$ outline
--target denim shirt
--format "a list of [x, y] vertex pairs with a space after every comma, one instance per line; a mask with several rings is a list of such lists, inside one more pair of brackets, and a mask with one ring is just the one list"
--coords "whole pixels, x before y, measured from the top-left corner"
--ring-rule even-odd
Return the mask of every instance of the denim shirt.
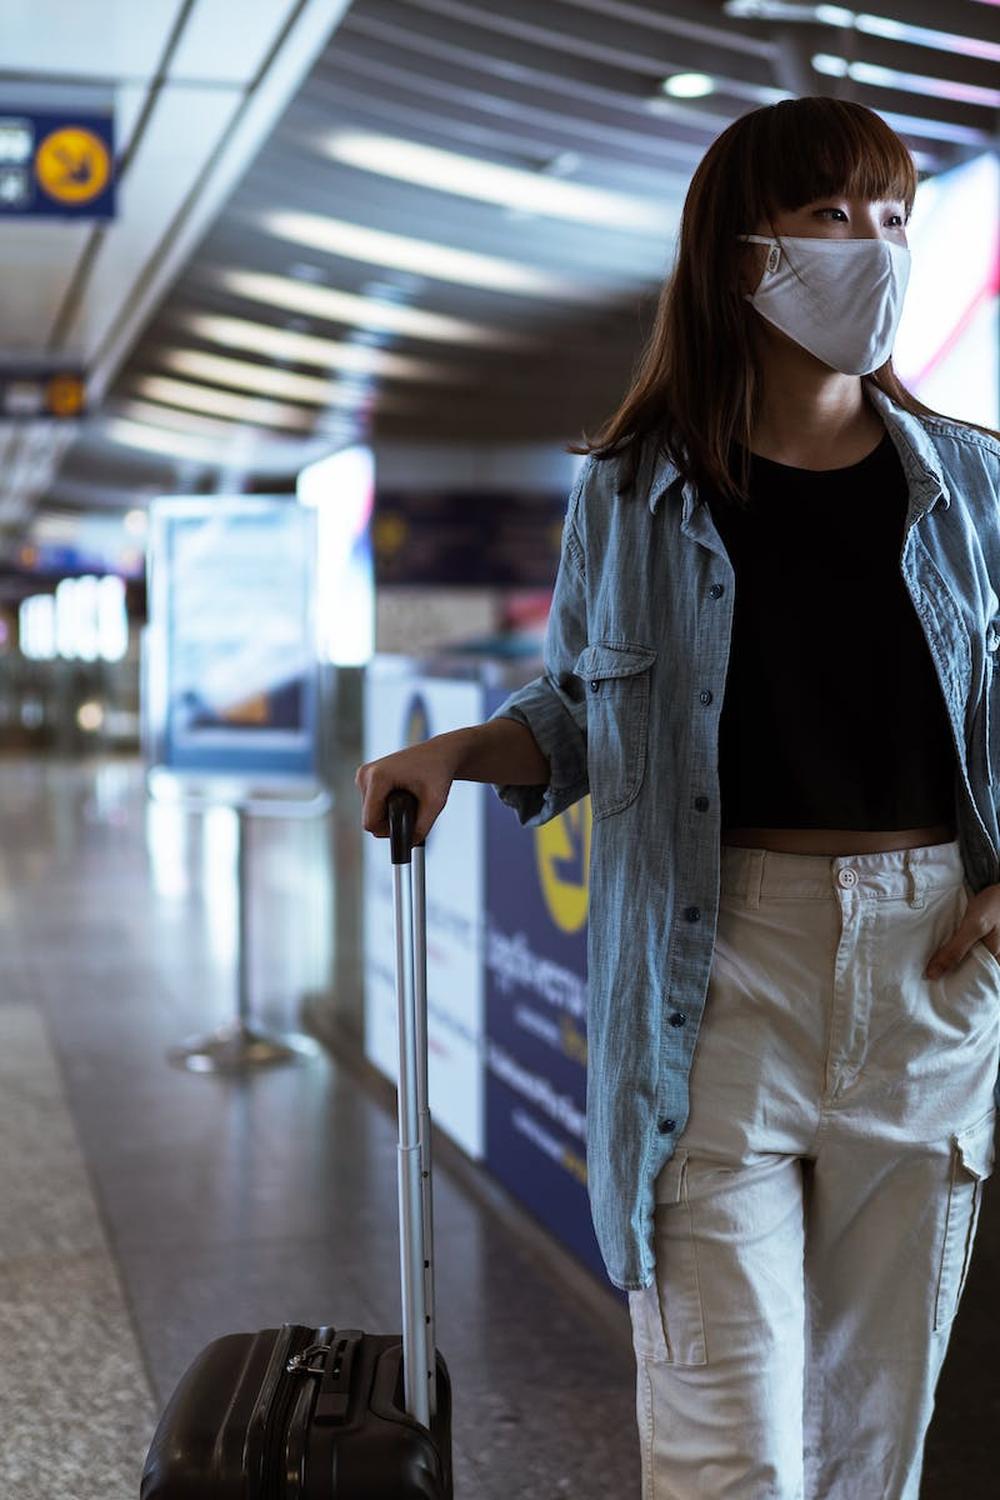
[[[619, 493], [621, 460], [587, 458], [570, 493], [545, 644], [544, 673], [514, 692], [491, 714], [525, 723], [550, 764], [549, 785], [498, 785], [493, 789], [527, 827], [543, 824], [589, 793], [592, 812], [588, 949], [587, 1169], [593, 1224], [609, 1277], [623, 1291], [648, 1286], [653, 1278], [653, 1180], [675, 1149], [688, 1117], [688, 1079], [712, 967], [721, 874], [718, 733], [733, 622], [735, 574], [710, 513], [691, 483], [647, 441], [632, 494]], [[995, 663], [1000, 624], [1000, 443], [986, 434], [943, 418], [917, 418], [871, 387], [868, 392], [899, 453], [910, 493], [900, 570], [926, 638], [950, 718], [956, 753], [955, 818], [966, 877], [975, 892], [1000, 881]], [[1000, 1075], [993, 1096], [1000, 1107]]]

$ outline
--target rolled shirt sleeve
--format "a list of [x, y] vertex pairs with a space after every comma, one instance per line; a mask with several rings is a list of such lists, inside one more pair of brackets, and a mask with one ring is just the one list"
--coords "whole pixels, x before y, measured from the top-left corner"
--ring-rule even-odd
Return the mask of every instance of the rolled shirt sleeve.
[[569, 498], [563, 530], [560, 557], [543, 649], [545, 672], [509, 695], [490, 716], [490, 720], [507, 717], [527, 726], [550, 765], [548, 785], [492, 784], [501, 801], [515, 810], [522, 825], [535, 827], [549, 821], [588, 793], [587, 742], [587, 703], [583, 684], [573, 669], [587, 642], [586, 592], [584, 551], [578, 527], [578, 506], [594, 461], [589, 457], [578, 475]]

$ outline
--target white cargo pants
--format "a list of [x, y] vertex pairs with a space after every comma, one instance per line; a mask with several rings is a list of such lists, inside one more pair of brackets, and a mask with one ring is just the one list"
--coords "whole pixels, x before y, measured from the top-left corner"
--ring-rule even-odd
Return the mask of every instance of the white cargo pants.
[[690, 1118], [655, 1186], [656, 1281], [630, 1295], [645, 1500], [918, 1500], [923, 1446], [937, 1383], [970, 1261], [984, 1183], [994, 1162], [994, 1084], [1000, 1059], [1000, 965], [982, 941], [953, 969], [932, 981], [923, 974], [931, 954], [956, 931], [970, 898], [957, 842], [839, 858], [723, 847], [720, 914], [712, 973], [690, 1078]]

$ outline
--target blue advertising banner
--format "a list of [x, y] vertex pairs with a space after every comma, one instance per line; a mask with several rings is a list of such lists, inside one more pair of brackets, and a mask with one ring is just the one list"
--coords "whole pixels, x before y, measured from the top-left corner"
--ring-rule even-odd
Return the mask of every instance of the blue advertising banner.
[[113, 114], [79, 111], [4, 110], [0, 102], [0, 217], [59, 217], [79, 219], [112, 219], [116, 210], [114, 123]]
[[168, 771], [307, 780], [315, 776], [318, 680], [314, 613], [315, 512], [286, 497], [166, 498], [152, 502], [149, 565], [150, 641], [147, 681], [147, 710], [155, 764]]
[[[607, 1277], [593, 1229], [586, 1183], [586, 964], [591, 812], [589, 796], [539, 829], [523, 829], [512, 812], [490, 790], [487, 800], [485, 963], [486, 1163], [490, 1170], [550, 1232], [606, 1283]], [[491, 714], [507, 693], [491, 687], [486, 695], [485, 716]]]

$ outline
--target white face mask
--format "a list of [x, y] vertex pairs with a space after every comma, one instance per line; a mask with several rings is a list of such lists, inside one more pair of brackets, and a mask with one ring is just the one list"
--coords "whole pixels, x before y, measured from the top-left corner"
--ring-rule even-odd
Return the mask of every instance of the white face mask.
[[822, 237], [766, 237], [747, 233], [738, 239], [772, 246], [762, 278], [755, 291], [744, 295], [761, 315], [829, 366], [845, 374], [864, 375], [878, 369], [891, 355], [909, 275], [910, 257], [908, 249], [882, 238], [838, 239]]

